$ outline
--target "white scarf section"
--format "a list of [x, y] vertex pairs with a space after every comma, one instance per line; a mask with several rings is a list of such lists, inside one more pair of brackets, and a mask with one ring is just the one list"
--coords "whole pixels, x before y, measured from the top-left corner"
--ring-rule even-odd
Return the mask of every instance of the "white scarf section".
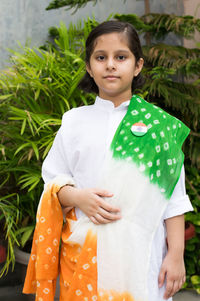
[[113, 193], [114, 197], [105, 199], [110, 203], [120, 208], [122, 216], [121, 220], [104, 225], [94, 225], [87, 216], [82, 216], [79, 220], [71, 222], [71, 229], [72, 233], [68, 240], [83, 245], [88, 231], [90, 229], [97, 234], [97, 262], [98, 280], [97, 287], [100, 296], [109, 296], [108, 300], [114, 300], [115, 293], [122, 294], [126, 292], [132, 296], [134, 301], [148, 301], [147, 280], [152, 243], [155, 232], [168, 203], [163, 194], [161, 194], [160, 189], [157, 185], [150, 183], [149, 178], [144, 175], [133, 162], [130, 162], [113, 159], [111, 153], [107, 157], [102, 179], [98, 185]]

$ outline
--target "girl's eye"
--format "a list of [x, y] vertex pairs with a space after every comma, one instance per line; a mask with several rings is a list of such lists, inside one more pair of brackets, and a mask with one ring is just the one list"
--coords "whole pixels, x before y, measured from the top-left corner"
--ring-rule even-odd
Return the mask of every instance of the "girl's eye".
[[125, 60], [126, 57], [124, 55], [120, 55], [116, 58], [119, 60], [121, 60], [119, 61]]
[[99, 61], [103, 61], [105, 57], [102, 55], [101, 55], [97, 57], [98, 62]]

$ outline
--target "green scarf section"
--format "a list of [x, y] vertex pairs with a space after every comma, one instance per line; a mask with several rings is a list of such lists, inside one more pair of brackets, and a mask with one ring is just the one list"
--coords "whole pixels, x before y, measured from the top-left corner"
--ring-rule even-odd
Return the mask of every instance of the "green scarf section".
[[[170, 115], [158, 107], [147, 102], [138, 95], [133, 95], [126, 114], [119, 126], [111, 143], [111, 147], [113, 158], [133, 162], [138, 166], [139, 170], [145, 174], [149, 178], [150, 182], [159, 186], [160, 191], [164, 194], [166, 199], [170, 198], [178, 181], [184, 159], [184, 155], [181, 149], [183, 143], [190, 131], [186, 125], [176, 118]], [[133, 125], [138, 123], [143, 123], [147, 132], [143, 135], [139, 132], [134, 133], [131, 129]]]

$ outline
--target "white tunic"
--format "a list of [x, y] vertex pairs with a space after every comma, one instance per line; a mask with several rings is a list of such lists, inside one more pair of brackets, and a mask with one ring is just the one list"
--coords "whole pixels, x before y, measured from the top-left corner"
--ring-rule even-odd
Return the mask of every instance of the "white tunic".
[[[122, 119], [125, 115], [130, 101], [126, 101], [119, 106], [115, 108], [111, 101], [102, 99], [97, 97], [94, 105], [80, 107], [70, 110], [63, 115], [62, 124], [57, 134], [52, 147], [45, 160], [42, 167], [42, 176], [46, 184], [57, 175], [62, 174], [66, 174], [73, 178], [78, 188], [93, 188], [97, 187], [101, 175], [106, 152], [109, 148], [113, 137], [118, 126]], [[185, 190], [185, 179], [184, 168], [182, 168], [181, 175], [179, 180], [174, 190], [173, 194], [155, 235], [152, 246], [149, 272], [148, 277], [149, 301], [163, 301], [165, 287], [158, 289], [158, 277], [160, 268], [164, 257], [166, 253], [166, 232], [164, 220], [171, 217], [182, 214], [193, 209]], [[83, 214], [77, 207], [76, 214], [78, 219]], [[98, 187], [103, 189], [105, 187]], [[168, 301], [172, 300], [171, 297]]]

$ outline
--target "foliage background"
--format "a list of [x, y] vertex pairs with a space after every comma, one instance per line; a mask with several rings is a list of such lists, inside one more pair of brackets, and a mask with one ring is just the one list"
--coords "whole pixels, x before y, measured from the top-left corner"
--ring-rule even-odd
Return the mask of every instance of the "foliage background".
[[[84, 73], [84, 41], [90, 31], [97, 23], [94, 19], [89, 19], [76, 25], [71, 24], [68, 29], [62, 24], [57, 28], [50, 28], [51, 42], [42, 47], [34, 49], [26, 47], [19, 51], [13, 51], [11, 57], [12, 67], [0, 74], [0, 165], [0, 221], [4, 229], [4, 235], [8, 242], [8, 259], [2, 273], [6, 271], [10, 263], [14, 263], [14, 243], [24, 247], [31, 237], [34, 228], [36, 208], [43, 188], [40, 172], [42, 162], [51, 146], [56, 133], [61, 123], [61, 118], [63, 113], [73, 107], [90, 104], [94, 101], [94, 95], [84, 93], [77, 89], [77, 85]], [[143, 49], [146, 63], [143, 72], [146, 81], [143, 90], [139, 91], [146, 99], [158, 105], [184, 122], [191, 128], [191, 134], [185, 145], [187, 178], [186, 176], [187, 189], [194, 207], [194, 212], [186, 214], [186, 220], [194, 223], [196, 228], [197, 236], [187, 243], [185, 253], [187, 272], [187, 280], [185, 287], [193, 287], [200, 293], [200, 185], [200, 178], [199, 174], [200, 162], [199, 122], [200, 110], [200, 78], [200, 48], [188, 49], [181, 46], [165, 44], [164, 39], [170, 32], [183, 37], [191, 38], [196, 30], [200, 31], [200, 20], [196, 20], [191, 16], [184, 17], [162, 14], [149, 14], [140, 18], [135, 15], [116, 15], [115, 17], [121, 20], [126, 20], [133, 24], [141, 35], [145, 35], [149, 42]]]

